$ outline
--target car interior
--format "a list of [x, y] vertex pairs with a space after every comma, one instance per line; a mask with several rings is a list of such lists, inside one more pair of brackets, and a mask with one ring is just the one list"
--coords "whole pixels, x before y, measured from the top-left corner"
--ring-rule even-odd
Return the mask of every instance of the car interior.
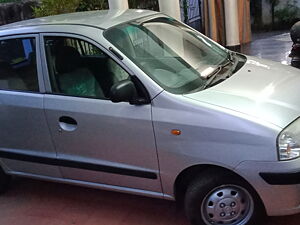
[[36, 52], [35, 46], [34, 39], [13, 39], [5, 40], [0, 42], [0, 89], [17, 90], [30, 91], [35, 92], [39, 91], [36, 62]]
[[48, 67], [50, 75], [53, 92], [58, 93], [75, 96], [88, 97], [92, 97], [102, 99], [109, 99], [110, 91], [111, 87], [118, 81], [129, 79], [128, 73], [123, 70], [118, 64], [111, 59], [98, 48], [84, 41], [77, 39], [62, 37], [46, 37], [46, 51]]

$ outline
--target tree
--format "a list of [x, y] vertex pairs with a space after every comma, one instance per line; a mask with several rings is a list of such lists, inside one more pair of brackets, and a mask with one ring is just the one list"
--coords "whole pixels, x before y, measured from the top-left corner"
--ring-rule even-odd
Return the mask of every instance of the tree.
[[274, 28], [275, 20], [275, 7], [279, 4], [279, 0], [269, 0], [270, 4], [271, 4], [271, 8], [272, 22], [272, 28]]
[[143, 8], [153, 10], [159, 10], [158, 0], [128, 0], [129, 6], [131, 8]]
[[262, 18], [262, 0], [250, 0], [251, 14], [252, 18], [254, 19], [253, 28], [254, 29], [261, 29], [263, 27]]
[[40, 17], [54, 15], [60, 14], [67, 13], [75, 12], [77, 8], [78, 8], [81, 1], [82, 0], [41, 0], [41, 2], [39, 6], [35, 7], [33, 7], [33, 13], [35, 17]]
[[[77, 11], [85, 11], [96, 10], [107, 9], [109, 8], [108, 1], [109, 0], [41, 0], [40, 4], [36, 7], [33, 8], [35, 18], [36, 17], [40, 17], [53, 15], [65, 13], [69, 13]], [[145, 8], [154, 10], [158, 10], [158, 0], [128, 0], [130, 8]]]
[[81, 0], [78, 9], [77, 7], [77, 11], [84, 11], [97, 10], [108, 9], [108, 0]]

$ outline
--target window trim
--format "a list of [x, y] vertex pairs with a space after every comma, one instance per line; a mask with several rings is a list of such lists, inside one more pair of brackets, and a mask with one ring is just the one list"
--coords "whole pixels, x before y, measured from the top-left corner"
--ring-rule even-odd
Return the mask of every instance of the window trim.
[[22, 39], [31, 38], [35, 39], [36, 60], [36, 64], [38, 83], [38, 91], [18, 90], [0, 89], [2, 91], [14, 92], [23, 93], [37, 94], [41, 94], [45, 92], [44, 77], [43, 75], [41, 63], [39, 63], [41, 59], [40, 48], [40, 41], [39, 34], [35, 33], [31, 34], [24, 34], [14, 35], [2, 36], [0, 37], [0, 41], [6, 40], [17, 39]]

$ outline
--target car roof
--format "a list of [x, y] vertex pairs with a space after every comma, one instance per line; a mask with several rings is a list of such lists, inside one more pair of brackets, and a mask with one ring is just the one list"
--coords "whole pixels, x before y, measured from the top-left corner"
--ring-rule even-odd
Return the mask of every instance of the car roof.
[[73, 13], [44, 17], [34, 19], [26, 20], [6, 25], [0, 27], [0, 32], [1, 30], [14, 29], [20, 27], [25, 27], [47, 25], [78, 25], [91, 26], [103, 29], [107, 29], [113, 26], [129, 21], [153, 15], [158, 14], [158, 12], [148, 10], [134, 9], [130, 9], [126, 10], [104, 10], [81, 12]]

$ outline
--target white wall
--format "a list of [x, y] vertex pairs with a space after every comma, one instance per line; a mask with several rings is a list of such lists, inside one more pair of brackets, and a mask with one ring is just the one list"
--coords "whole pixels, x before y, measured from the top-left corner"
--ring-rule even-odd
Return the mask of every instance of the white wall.
[[159, 5], [160, 11], [178, 20], [181, 20], [181, 12], [179, 0], [157, 0], [159, 1]]
[[129, 8], [128, 4], [128, 0], [108, 0], [109, 4], [109, 8], [112, 9], [125, 10]]

